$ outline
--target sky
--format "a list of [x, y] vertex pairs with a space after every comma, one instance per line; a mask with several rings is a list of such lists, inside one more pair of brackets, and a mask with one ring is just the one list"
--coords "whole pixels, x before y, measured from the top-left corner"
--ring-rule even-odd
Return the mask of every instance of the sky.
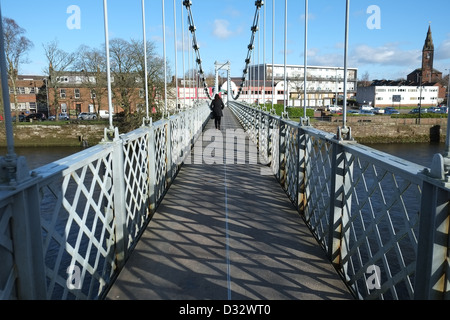
[[[348, 68], [358, 68], [359, 77], [367, 73], [370, 80], [406, 78], [407, 74], [420, 67], [422, 50], [429, 25], [431, 27], [435, 49], [434, 68], [446, 74], [450, 71], [450, 24], [447, 17], [450, 10], [450, 0], [349, 0], [348, 55]], [[48, 66], [44, 51], [44, 45], [56, 40], [63, 51], [76, 52], [82, 45], [105, 50], [105, 29], [104, 0], [0, 0], [2, 16], [14, 19], [26, 31], [25, 36], [32, 41], [34, 46], [27, 54], [28, 63], [21, 64], [19, 74], [43, 75]], [[193, 19], [196, 26], [196, 37], [200, 47], [200, 55], [205, 73], [214, 73], [214, 62], [230, 62], [232, 77], [242, 77], [251, 37], [251, 28], [256, 13], [255, 0], [191, 0]], [[254, 42], [253, 63], [304, 64], [305, 30], [305, 0], [266, 0], [260, 12], [260, 27]], [[192, 66], [192, 52], [187, 44], [188, 36], [187, 11], [182, 5], [182, 0], [145, 0], [145, 35], [147, 40], [154, 43], [158, 55], [166, 57], [170, 70], [180, 76]], [[307, 65], [344, 67], [346, 7], [346, 0], [309, 0], [308, 4], [307, 43]], [[109, 39], [142, 40], [144, 36], [142, 10], [142, 0], [110, 0], [106, 2]], [[287, 24], [287, 40], [285, 44], [285, 24]], [[186, 44], [183, 51], [183, 37]]]

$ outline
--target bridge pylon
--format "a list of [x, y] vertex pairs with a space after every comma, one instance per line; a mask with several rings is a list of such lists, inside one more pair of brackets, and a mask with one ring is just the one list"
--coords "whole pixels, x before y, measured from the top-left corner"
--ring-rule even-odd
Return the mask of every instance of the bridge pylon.
[[215, 93], [219, 93], [219, 81], [218, 76], [219, 70], [223, 69], [227, 70], [227, 103], [232, 100], [231, 87], [231, 80], [230, 67], [231, 65], [229, 61], [225, 63], [220, 63], [216, 61], [215, 64], [215, 87], [214, 91]]

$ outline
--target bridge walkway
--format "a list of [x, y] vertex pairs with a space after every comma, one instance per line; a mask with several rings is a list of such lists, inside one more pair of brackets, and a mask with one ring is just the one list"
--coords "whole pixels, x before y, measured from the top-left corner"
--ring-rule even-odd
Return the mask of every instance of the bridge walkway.
[[[261, 170], [264, 166], [251, 161], [247, 152], [247, 164], [195, 164], [193, 154], [191, 163], [184, 164], [130, 257], [108, 294], [105, 300], [352, 300], [352, 296], [278, 183], [273, 175], [261, 175]], [[210, 119], [203, 134], [223, 134], [224, 143], [226, 130], [242, 128], [231, 111], [225, 108], [221, 131], [214, 130], [214, 121]], [[206, 155], [210, 151], [211, 139], [204, 137], [203, 148]]]

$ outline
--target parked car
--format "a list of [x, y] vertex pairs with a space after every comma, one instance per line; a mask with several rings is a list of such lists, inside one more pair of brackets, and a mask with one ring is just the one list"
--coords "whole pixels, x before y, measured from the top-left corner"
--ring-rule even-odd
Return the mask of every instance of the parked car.
[[384, 114], [385, 112], [385, 110], [381, 108], [377, 108], [379, 107], [373, 109], [373, 113], [378, 114]]
[[373, 110], [374, 108], [370, 105], [361, 105], [360, 110], [374, 111]]
[[79, 114], [78, 117], [79, 120], [96, 120], [97, 118], [97, 117], [96, 113], [87, 112], [83, 112]]
[[428, 107], [428, 112], [431, 113], [435, 113], [441, 109], [437, 107], [430, 107], [429, 109]]
[[393, 108], [387, 107], [389, 108], [385, 108], [385, 114], [388, 115], [399, 114], [401, 113], [397, 110]]
[[361, 110], [360, 109], [359, 114], [364, 115], [374, 115], [376, 114], [372, 111], [368, 110]]
[[[99, 113], [99, 117], [102, 119], [108, 119], [109, 117], [109, 111], [107, 110], [100, 110]], [[112, 113], [113, 118], [114, 117], [114, 113]]]
[[70, 120], [70, 116], [66, 113], [61, 113], [58, 115], [58, 119], [61, 120], [65, 121], [66, 120]]
[[[25, 122], [40, 121], [45, 121], [46, 119], [46, 115], [43, 113], [32, 113], [25, 117]], [[20, 119], [19, 120], [20, 122]]]
[[413, 114], [418, 114], [419, 112], [422, 113], [428, 113], [428, 109], [426, 108], [421, 108], [421, 111], [419, 108], [415, 108], [413, 109], [408, 113]]
[[445, 106], [441, 106], [443, 107], [438, 108], [437, 112], [436, 110], [435, 113], [444, 114], [448, 114], [448, 108]]
[[[26, 117], [24, 114], [19, 114], [19, 122], [24, 122]], [[17, 117], [15, 116], [12, 117], [12, 122], [16, 122]]]
[[329, 111], [335, 113], [342, 112], [342, 107], [335, 105], [329, 105], [328, 108]]
[[68, 114], [66, 113], [60, 113], [58, 116], [54, 115], [53, 115], [49, 117], [48, 116], [48, 120], [52, 121], [56, 121], [56, 119], [64, 121], [66, 120], [70, 120], [70, 118]]

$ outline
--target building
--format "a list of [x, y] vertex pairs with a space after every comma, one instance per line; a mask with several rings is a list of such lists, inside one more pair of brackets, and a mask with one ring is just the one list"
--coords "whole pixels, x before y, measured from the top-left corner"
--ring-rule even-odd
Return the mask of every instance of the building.
[[412, 72], [407, 76], [407, 80], [411, 82], [415, 82], [420, 83], [420, 82], [429, 83], [434, 83], [438, 82], [442, 80], [442, 72], [439, 71], [433, 68], [434, 58], [434, 47], [431, 30], [431, 26], [429, 26], [422, 52], [422, 67], [417, 69]]
[[374, 80], [370, 86], [364, 87], [358, 87], [358, 91], [356, 97], [358, 103], [361, 104], [371, 105], [374, 107], [415, 107], [419, 106], [426, 107], [436, 106], [441, 102], [439, 96], [440, 84], [425, 84], [421, 86], [414, 82], [410, 82], [402, 80], [398, 81], [378, 80]]
[[[108, 100], [108, 90], [105, 73], [89, 73], [72, 71], [52, 73], [50, 68], [50, 74], [54, 74], [54, 79], [49, 76], [48, 85], [48, 97], [50, 113], [53, 115], [61, 113], [66, 113], [73, 117], [77, 117], [80, 112], [88, 112], [99, 113], [100, 111], [109, 109]], [[139, 76], [127, 76], [122, 78], [128, 78], [125, 83], [132, 84], [128, 87], [122, 86], [116, 88], [114, 76], [111, 76], [113, 113], [117, 114], [124, 111], [124, 100], [129, 106], [129, 111], [132, 113], [138, 110], [145, 111], [145, 91], [143, 82]]]
[[[294, 65], [286, 65], [287, 90], [286, 94], [284, 80], [285, 66], [281, 64], [260, 64], [249, 67], [247, 79], [244, 84], [239, 99], [245, 101], [252, 103], [267, 103], [273, 101], [282, 105], [288, 96], [288, 106], [295, 107], [303, 107], [304, 99], [304, 66]], [[334, 104], [336, 97], [342, 100], [344, 89], [344, 69], [339, 67], [315, 66], [307, 66], [307, 94], [306, 101], [307, 107], [316, 108]], [[357, 68], [348, 68], [347, 73], [347, 98], [351, 98], [355, 96], [357, 87]], [[242, 78], [232, 78], [231, 88], [235, 97], [242, 82]], [[227, 88], [227, 83], [225, 82], [222, 87]], [[272, 84], [272, 78], [274, 78], [274, 84]]]
[[22, 113], [27, 114], [39, 112], [48, 113], [45, 94], [46, 93], [45, 86], [44, 77], [37, 75], [18, 75], [15, 83], [16, 87], [16, 98], [14, 95], [14, 89], [10, 81], [9, 90], [11, 111], [13, 115], [21, 114]]
[[436, 106], [442, 103], [446, 97], [446, 89], [442, 84], [442, 72], [433, 68], [434, 56], [434, 47], [430, 25], [429, 27], [422, 52], [422, 67], [415, 70], [407, 75], [407, 80], [391, 81], [393, 80], [374, 80], [370, 86], [364, 87], [358, 87], [356, 99], [359, 104], [370, 104], [375, 107], [379, 107], [396, 106], [417, 107], [421, 106], [426, 107]]

